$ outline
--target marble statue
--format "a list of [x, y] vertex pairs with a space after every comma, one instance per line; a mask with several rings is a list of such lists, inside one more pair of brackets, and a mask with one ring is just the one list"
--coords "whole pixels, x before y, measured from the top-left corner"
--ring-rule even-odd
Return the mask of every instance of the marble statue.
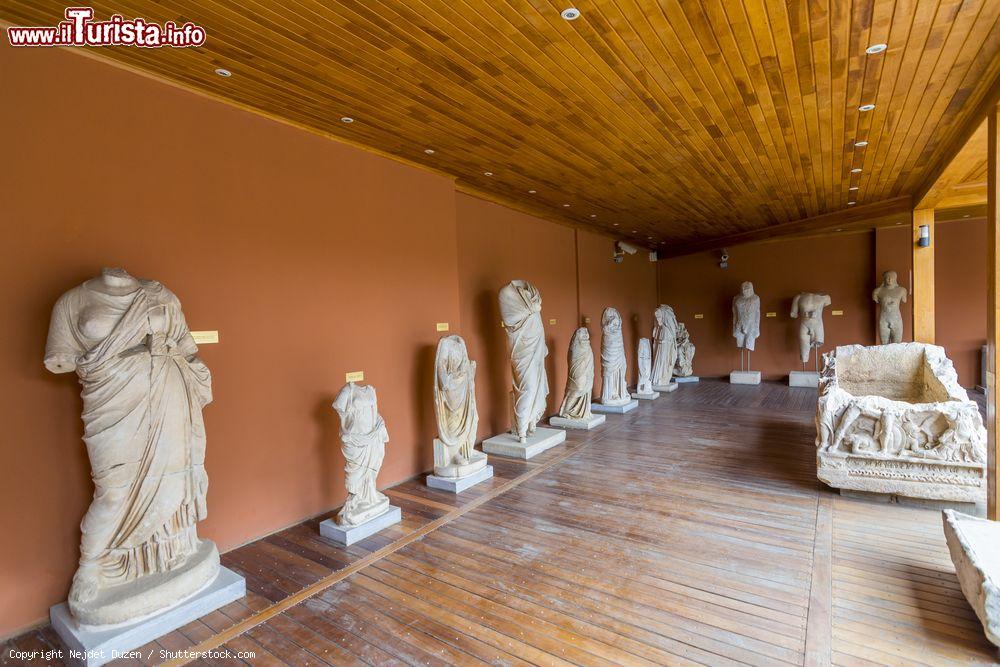
[[753, 351], [755, 346], [755, 342], [760, 334], [760, 297], [754, 293], [753, 284], [748, 281], [741, 284], [741, 293], [733, 299], [732, 305], [733, 317], [733, 335], [736, 339], [738, 348]]
[[601, 350], [602, 372], [602, 381], [601, 404], [611, 406], [624, 405], [632, 401], [628, 388], [627, 377], [627, 366], [622, 329], [622, 320], [616, 309], [609, 307], [604, 310], [602, 318], [602, 341]]
[[569, 353], [569, 368], [564, 399], [559, 410], [559, 417], [571, 420], [588, 420], [592, 418], [591, 403], [594, 380], [594, 355], [591, 347], [589, 331], [586, 327], [579, 327], [571, 338]]
[[674, 372], [678, 377], [691, 377], [693, 374], [693, 359], [696, 349], [690, 338], [690, 334], [683, 323], [678, 323], [678, 327], [676, 340], [677, 356]]
[[899, 306], [907, 301], [907, 290], [898, 284], [896, 272], [890, 270], [883, 273], [883, 283], [873, 291], [872, 296], [873, 300], [880, 305], [879, 328], [880, 340], [882, 344], [897, 343], [902, 342], [903, 330], [903, 321]]
[[511, 432], [521, 443], [525, 443], [529, 435], [533, 434], [545, 411], [548, 392], [548, 382], [544, 363], [548, 352], [545, 341], [543, 323], [541, 317], [541, 297], [539, 291], [527, 281], [514, 280], [499, 291], [499, 307], [511, 350], [511, 363], [513, 379], [513, 415]]
[[678, 323], [672, 307], [665, 305], [660, 305], [654, 312], [654, 324], [652, 337], [653, 355], [653, 362], [651, 372], [651, 381], [655, 391], [670, 391], [676, 389], [676, 385], [670, 385], [677, 359], [677, 337]]
[[464, 340], [458, 334], [441, 337], [438, 344], [435, 365], [434, 399], [438, 430], [438, 437], [434, 439], [434, 474], [440, 477], [463, 477], [485, 468], [487, 461], [486, 455], [474, 449], [478, 425], [478, 416], [475, 392], [476, 362], [470, 360]]
[[72, 581], [67, 605], [76, 622], [86, 626], [110, 625], [161, 612], [191, 597], [215, 579], [220, 567], [218, 551], [213, 541], [198, 539], [196, 525], [207, 516], [205, 456], [206, 438], [202, 410], [212, 399], [210, 371], [199, 358], [177, 297], [159, 282], [135, 278], [121, 268], [103, 269], [101, 274], [62, 294], [53, 309], [44, 359], [45, 367], [54, 374], [75, 371], [82, 387], [84, 436], [96, 491], [82, 522], [79, 566]]
[[800, 360], [804, 364], [808, 361], [811, 350], [822, 346], [824, 342], [824, 330], [822, 316], [824, 307], [831, 305], [831, 297], [826, 294], [800, 293], [793, 298], [791, 313], [791, 318], [797, 318], [802, 315], [800, 323], [798, 336], [799, 342]]
[[340, 527], [357, 526], [377, 517], [390, 510], [389, 499], [377, 490], [376, 479], [384, 458], [385, 446], [389, 438], [384, 421], [378, 413], [376, 390], [370, 385], [361, 386], [351, 382], [343, 386], [332, 405], [341, 418], [340, 434], [345, 462], [345, 483], [348, 496], [335, 521]]
[[857, 345], [841, 346], [824, 356], [825, 366], [820, 378], [816, 420], [818, 478], [833, 487], [919, 498], [976, 503], [984, 493], [987, 436], [977, 404], [969, 399], [942, 347], [918, 343], [901, 343], [868, 347]]
[[652, 356], [650, 340], [647, 338], [641, 338], [638, 345], [637, 356], [638, 380], [636, 390], [636, 394], [641, 396], [654, 394], [651, 377], [652, 363]]

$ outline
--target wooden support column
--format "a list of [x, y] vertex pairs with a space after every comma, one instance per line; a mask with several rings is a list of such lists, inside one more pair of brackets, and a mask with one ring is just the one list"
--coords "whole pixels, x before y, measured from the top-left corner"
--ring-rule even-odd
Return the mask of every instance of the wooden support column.
[[[935, 343], [934, 240], [934, 209], [914, 209], [912, 215], [912, 250], [913, 292], [912, 296], [913, 308], [913, 334], [915, 342]], [[918, 246], [919, 228], [924, 225], [930, 226], [931, 246], [922, 248]]]
[[998, 138], [998, 115], [1000, 108], [994, 107], [988, 113], [987, 171], [988, 175], [987, 194], [987, 268], [988, 272], [987, 333], [987, 399], [986, 404], [988, 440], [988, 498], [987, 503], [988, 517], [992, 520], [1000, 520], [1000, 480], [997, 473], [999, 440], [998, 435], [998, 417], [1000, 413], [998, 401], [996, 377], [997, 369], [997, 352], [1000, 334], [1000, 268], [997, 263], [1000, 258], [1000, 231], [998, 227], [1000, 223], [1000, 173], [1000, 142]]

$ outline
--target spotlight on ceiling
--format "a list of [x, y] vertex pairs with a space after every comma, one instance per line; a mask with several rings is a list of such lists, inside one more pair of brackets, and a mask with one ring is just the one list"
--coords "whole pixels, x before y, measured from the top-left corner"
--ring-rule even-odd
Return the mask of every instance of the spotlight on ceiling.
[[533, 189], [532, 190], [528, 190], [528, 193], [531, 194], [536, 194], [537, 191]]
[[578, 9], [573, 7], [570, 7], [563, 10], [560, 15], [564, 19], [568, 21], [572, 21], [578, 19], [582, 13]]
[[345, 116], [340, 118], [341, 122], [349, 124], [354, 122], [354, 119], [351, 117]]
[[862, 140], [863, 141], [859, 141], [855, 142], [854, 146], [859, 148], [867, 146], [869, 143], [868, 141]]
[[850, 186], [849, 189], [851, 191], [857, 191], [859, 188], [859, 186]]
[[565, 203], [564, 202], [563, 207], [570, 207], [570, 204], [569, 203]]
[[483, 173], [485, 174], [484, 175], [488, 177], [492, 177], [493, 176], [493, 172], [487, 171]]
[[847, 204], [850, 206], [855, 205], [856, 203], [856, 201], [849, 201]]
[[861, 173], [863, 169], [859, 168], [853, 168], [852, 170], [851, 168], [851, 173]]
[[427, 154], [430, 155], [431, 155], [435, 154], [435, 150], [430, 148], [428, 148], [423, 151]]
[[869, 46], [866, 50], [866, 54], [872, 55], [884, 52], [887, 48], [887, 44], [883, 43], [875, 44]]
[[862, 112], [865, 112], [870, 111], [875, 109], [875, 105], [873, 104], [865, 104], [860, 106], [859, 106], [858, 110]]
[[218, 68], [213, 71], [218, 75], [224, 77], [231, 77], [232, 75], [231, 71], [223, 68]]

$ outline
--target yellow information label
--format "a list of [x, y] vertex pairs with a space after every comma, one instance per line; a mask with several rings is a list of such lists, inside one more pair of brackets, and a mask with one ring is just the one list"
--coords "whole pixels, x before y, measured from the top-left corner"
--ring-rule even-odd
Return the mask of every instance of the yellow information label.
[[219, 331], [192, 331], [190, 333], [196, 344], [212, 344], [219, 343]]
[[555, 325], [557, 321], [555, 318], [550, 318], [548, 322], [549, 322], [550, 325]]
[[767, 312], [765, 316], [768, 318], [772, 318], [776, 317], [776, 312]]
[[364, 381], [364, 371], [355, 371], [353, 372], [349, 372], [345, 374], [345, 382], [359, 382]]
[[704, 314], [698, 313], [694, 315], [694, 319], [702, 319], [704, 318]]
[[449, 331], [449, 323], [445, 322], [436, 323], [436, 331], [441, 332]]
[[832, 313], [833, 316], [842, 316], [844, 312], [843, 310], [833, 310]]

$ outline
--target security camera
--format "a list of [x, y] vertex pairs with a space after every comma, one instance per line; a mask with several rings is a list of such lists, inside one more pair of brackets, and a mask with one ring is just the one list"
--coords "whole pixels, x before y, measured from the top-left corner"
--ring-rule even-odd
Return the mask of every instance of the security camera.
[[617, 247], [622, 251], [629, 254], [635, 254], [638, 250], [638, 248], [624, 241], [617, 241]]
[[724, 269], [728, 267], [728, 263], [729, 255], [727, 249], [723, 248], [720, 256], [719, 265], [720, 268]]

